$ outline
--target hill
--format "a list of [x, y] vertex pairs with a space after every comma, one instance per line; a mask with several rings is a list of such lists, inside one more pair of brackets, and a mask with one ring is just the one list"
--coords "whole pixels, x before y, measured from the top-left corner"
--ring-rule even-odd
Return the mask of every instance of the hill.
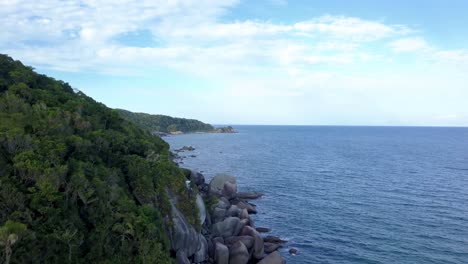
[[69, 84], [37, 73], [31, 68], [0, 53], [0, 248], [0, 259], [13, 263], [172, 263], [169, 253], [170, 247], [166, 229], [172, 225], [168, 219], [171, 209], [168, 192], [178, 197], [178, 206], [190, 223], [196, 227], [198, 221], [195, 200], [186, 194], [185, 174], [172, 162], [168, 144], [121, 117], [117, 111], [111, 109], [80, 92], [75, 92]]
[[134, 123], [140, 127], [149, 131], [152, 133], [162, 132], [163, 133], [175, 133], [180, 132], [184, 133], [205, 132], [213, 132], [216, 130], [213, 126], [194, 119], [177, 118], [164, 115], [153, 115], [145, 113], [136, 113], [125, 110], [119, 109], [115, 110], [125, 119]]

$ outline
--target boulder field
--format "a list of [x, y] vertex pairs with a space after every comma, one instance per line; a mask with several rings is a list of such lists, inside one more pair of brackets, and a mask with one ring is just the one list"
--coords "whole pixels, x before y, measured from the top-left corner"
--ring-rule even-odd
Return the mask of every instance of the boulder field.
[[[175, 255], [177, 263], [202, 263], [225, 264], [237, 264], [258, 263], [279, 264], [286, 263], [277, 250], [282, 247], [285, 241], [273, 236], [262, 236], [260, 232], [269, 232], [269, 228], [255, 227], [251, 214], [257, 213], [256, 206], [248, 201], [259, 198], [263, 195], [259, 193], [237, 193], [237, 180], [234, 176], [222, 175], [217, 175], [207, 184], [202, 174], [193, 170], [186, 178], [194, 184], [186, 186], [196, 186], [198, 192], [196, 199], [201, 227], [199, 232], [187, 222], [185, 218], [176, 207], [176, 198], [170, 194], [172, 206], [172, 219], [173, 225], [170, 231], [171, 248]], [[192, 189], [187, 193], [193, 193]]]

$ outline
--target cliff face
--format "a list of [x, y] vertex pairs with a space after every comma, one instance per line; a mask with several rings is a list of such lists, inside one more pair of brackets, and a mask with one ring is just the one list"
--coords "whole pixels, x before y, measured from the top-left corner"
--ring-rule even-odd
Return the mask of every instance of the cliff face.
[[167, 231], [172, 225], [171, 214], [174, 210], [168, 195], [168, 191], [177, 197], [177, 211], [183, 214], [186, 222], [195, 228], [201, 226], [195, 196], [188, 195], [183, 172], [170, 159], [169, 146], [159, 138], [120, 117], [118, 113], [80, 92], [76, 92], [66, 83], [35, 73], [32, 69], [5, 55], [0, 55], [0, 231], [1, 261], [10, 257], [12, 263], [64, 262], [77, 263], [171, 263], [170, 252], [171, 245]]

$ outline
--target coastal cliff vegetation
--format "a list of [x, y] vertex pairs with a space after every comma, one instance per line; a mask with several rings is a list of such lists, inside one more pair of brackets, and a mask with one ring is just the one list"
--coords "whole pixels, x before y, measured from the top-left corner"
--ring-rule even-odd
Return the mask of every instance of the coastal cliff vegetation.
[[[111, 109], [80, 92], [73, 90], [69, 84], [37, 73], [31, 68], [5, 55], [0, 56], [0, 261], [10, 263], [172, 263], [167, 229], [171, 226], [169, 192], [177, 195], [179, 208], [190, 223], [195, 226], [199, 220], [194, 198], [186, 195], [185, 174], [172, 162], [168, 144], [156, 136], [121, 117], [124, 111]], [[151, 127], [159, 131], [211, 129], [210, 125], [194, 122], [185, 122], [186, 126], [181, 126], [173, 121], [161, 117], [163, 121], [161, 127]]]
[[123, 118], [132, 122], [139, 126], [140, 128], [145, 129], [153, 133], [157, 132], [168, 133], [174, 133], [179, 132], [183, 133], [206, 132], [211, 132], [215, 130], [213, 126], [194, 119], [177, 118], [164, 115], [155, 115], [144, 113], [136, 113], [125, 110], [120, 109], [116, 109]]

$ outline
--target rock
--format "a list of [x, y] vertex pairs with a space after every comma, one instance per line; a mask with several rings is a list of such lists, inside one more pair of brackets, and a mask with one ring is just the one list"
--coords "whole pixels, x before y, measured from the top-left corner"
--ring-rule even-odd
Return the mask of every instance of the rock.
[[240, 214], [240, 218], [243, 219], [248, 219], [249, 217], [249, 215], [247, 209], [242, 209]]
[[260, 227], [257, 227], [256, 230], [260, 233], [266, 233], [272, 231], [268, 228]]
[[226, 216], [239, 217], [241, 212], [241, 208], [240, 210], [236, 205], [231, 205], [231, 206], [226, 212]]
[[213, 208], [217, 208], [228, 209], [230, 206], [230, 202], [225, 199], [219, 199], [217, 203], [213, 205]]
[[214, 132], [219, 133], [237, 133], [232, 126], [228, 126], [226, 127], [220, 127], [215, 129]]
[[281, 247], [283, 246], [281, 244], [266, 242], [264, 244], [264, 249], [265, 253], [269, 254], [270, 253], [276, 250]]
[[257, 199], [263, 196], [265, 194], [254, 192], [250, 193], [246, 192], [238, 192], [237, 195], [238, 198], [243, 199], [249, 199], [247, 200]]
[[249, 217], [250, 218], [242, 219], [241, 220], [241, 224], [242, 222], [243, 226], [249, 225], [252, 226], [253, 224], [251, 218]]
[[197, 263], [203, 262], [208, 259], [208, 243], [205, 237], [201, 235], [200, 236], [200, 245], [199, 250], [195, 253], [194, 258], [194, 262]]
[[210, 182], [210, 192], [218, 194], [220, 194], [223, 189], [226, 182], [230, 182], [234, 184], [238, 183], [237, 182], [236, 177], [223, 174], [219, 174], [212, 178], [212, 179]]
[[231, 206], [231, 204], [229, 200], [225, 197], [221, 197], [220, 196], [219, 201], [222, 201], [223, 202], [225, 206], [224, 208], [227, 209]]
[[288, 241], [284, 240], [283, 240], [276, 236], [273, 236], [269, 235], [263, 238], [264, 242], [275, 243], [284, 243]]
[[200, 242], [200, 236], [197, 232], [188, 222], [185, 217], [175, 206], [171, 201], [172, 211], [172, 220], [173, 224], [169, 234], [171, 243], [171, 249], [176, 252], [182, 251], [185, 252], [187, 257], [191, 256], [199, 250]]
[[274, 251], [268, 255], [256, 264], [285, 264], [286, 262], [281, 256], [278, 252], [279, 251]]
[[297, 255], [298, 254], [298, 250], [294, 248], [290, 248], [292, 249], [289, 249], [289, 253], [293, 255]]
[[228, 248], [224, 245], [222, 244], [217, 242], [215, 245], [215, 254], [214, 259], [216, 264], [229, 264], [229, 252]]
[[213, 209], [212, 221], [213, 223], [217, 223], [223, 220], [226, 214], [226, 209], [221, 208], [217, 207]]
[[218, 243], [224, 244], [225, 242], [223, 237], [215, 237], [212, 239], [213, 243], [219, 242]]
[[230, 247], [229, 254], [229, 264], [247, 264], [249, 260], [250, 256], [250, 255], [247, 248], [246, 247], [241, 241], [237, 241]]
[[211, 239], [208, 239], [207, 241], [208, 247], [208, 251], [209, 259], [210, 259], [214, 258], [215, 250], [215, 241]]
[[196, 149], [194, 147], [190, 146], [185, 146], [180, 149], [183, 151], [193, 151]]
[[247, 209], [248, 213], [255, 214], [257, 213], [256, 206], [247, 202], [241, 201], [237, 201], [237, 203], [234, 203], [238, 208], [243, 209]]
[[196, 185], [198, 186], [203, 185], [205, 184], [205, 180], [204, 176], [200, 173], [196, 171], [192, 170], [190, 174], [189, 179], [191, 181]]
[[197, 194], [196, 199], [196, 204], [198, 208], [198, 210], [200, 222], [203, 225], [205, 221], [207, 216], [206, 211], [205, 204], [202, 198], [199, 194]]
[[187, 253], [182, 250], [178, 250], [176, 254], [176, 258], [177, 264], [191, 264], [191, 263], [188, 259], [187, 257]]
[[229, 182], [231, 181], [226, 181], [224, 184], [221, 194], [222, 195], [228, 199], [232, 199], [236, 197], [237, 193], [237, 184], [235, 183]]
[[254, 238], [253, 252], [253, 256], [257, 259], [261, 259], [263, 257], [264, 253], [264, 243], [263, 239], [260, 235], [256, 230], [249, 226], [244, 226], [240, 234], [242, 236], [246, 236], [244, 235], [250, 236]]
[[221, 236], [224, 238], [238, 235], [241, 230], [242, 230], [243, 226], [238, 217], [229, 217], [220, 222], [217, 223], [212, 226], [212, 235], [215, 236]]
[[231, 245], [238, 241], [242, 242], [246, 247], [247, 249], [251, 249], [253, 247], [254, 243], [254, 238], [250, 236], [232, 236], [234, 237], [229, 237], [225, 239], [225, 243], [228, 245]]

